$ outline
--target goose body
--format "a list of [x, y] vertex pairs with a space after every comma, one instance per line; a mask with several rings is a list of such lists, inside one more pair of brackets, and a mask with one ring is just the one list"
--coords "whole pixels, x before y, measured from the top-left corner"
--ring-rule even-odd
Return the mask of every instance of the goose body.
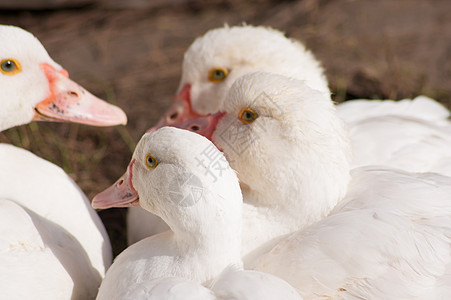
[[265, 273], [249, 270], [242, 270], [239, 268], [232, 266], [227, 268], [207, 287], [195, 282], [179, 277], [170, 277], [158, 278], [132, 285], [112, 299], [133, 300], [157, 300], [161, 299], [174, 300], [214, 300], [219, 299], [242, 300], [268, 300], [277, 299], [298, 300], [302, 299], [295, 289], [279, 278]]
[[[283, 214], [285, 227], [274, 227], [271, 219], [257, 218], [244, 207], [243, 252], [246, 266], [281, 277], [293, 286], [306, 299], [328, 298], [397, 299], [446, 299], [450, 297], [451, 237], [451, 177], [433, 173], [413, 173], [384, 166], [368, 166], [354, 169], [350, 174], [351, 149], [346, 130], [329, 98], [299, 81], [274, 74], [256, 73], [243, 76], [232, 86], [221, 113], [177, 125], [182, 128], [192, 128], [193, 123], [198, 125], [197, 132], [207, 135], [224, 153], [240, 179], [244, 199], [249, 199], [247, 205], [259, 210], [266, 210], [265, 216]], [[274, 228], [274, 232], [267, 230], [266, 242], [260, 240], [252, 245], [246, 244], [257, 236], [261, 239], [262, 232], [254, 229], [252, 224]], [[264, 93], [266, 101], [255, 101]], [[229, 133], [240, 132], [240, 138], [236, 138]], [[243, 147], [243, 140], [250, 142]]]
[[[240, 252], [241, 248], [242, 200], [240, 189], [236, 175], [226, 162], [222, 155], [206, 138], [188, 131], [167, 127], [154, 132], [145, 134], [138, 144], [125, 174], [112, 186], [94, 198], [92, 204], [94, 208], [123, 207], [137, 204], [162, 217], [172, 230], [142, 240], [129, 247], [118, 256], [108, 271], [99, 291], [98, 299], [154, 299], [168, 299], [170, 295], [174, 299], [184, 299], [196, 292], [201, 299], [214, 299], [214, 295], [231, 299], [269, 299], [276, 294], [287, 295], [287, 299], [300, 299], [297, 293], [287, 284], [274, 276], [254, 271], [243, 271]], [[196, 160], [202, 156], [205, 149], [211, 149], [210, 154], [221, 157], [225, 163], [221, 178], [215, 178], [209, 175], [206, 168]], [[201, 284], [211, 287], [211, 291], [201, 287]]]
[[[314, 89], [329, 94], [328, 84], [322, 67], [312, 54], [298, 41], [286, 38], [281, 32], [267, 27], [245, 25], [213, 29], [196, 39], [185, 52], [179, 89], [172, 105], [163, 116], [157, 126], [170, 125], [219, 111], [224, 104], [228, 91], [237, 78], [247, 73], [256, 72], [267, 72], [279, 74], [300, 80]], [[351, 163], [355, 167], [371, 164], [379, 164], [403, 169], [414, 172], [438, 172], [448, 176], [451, 172], [451, 158], [449, 154], [451, 133], [450, 129], [451, 123], [448, 119], [449, 111], [434, 100], [422, 96], [412, 100], [406, 100], [398, 102], [365, 100], [349, 101], [337, 105], [337, 111], [349, 128], [354, 157]], [[149, 219], [146, 212], [139, 208], [130, 208], [127, 220], [129, 244], [165, 229], [164, 223], [158, 218]], [[146, 227], [140, 226], [144, 222], [148, 223]], [[249, 201], [244, 194], [244, 203]]]
[[[90, 202], [81, 190], [61, 168], [23, 149], [7, 144], [0, 144], [0, 192], [0, 197], [12, 200], [49, 221], [56, 224], [77, 239], [82, 247], [79, 255], [84, 263], [86, 254], [89, 258], [88, 262], [98, 271], [93, 273], [93, 278], [99, 285], [107, 267], [111, 264], [112, 258], [111, 247], [108, 236], [102, 223], [96, 212], [90, 206]], [[77, 260], [77, 255], [71, 253], [73, 260]]]
[[436, 101], [426, 96], [419, 96], [413, 99], [405, 99], [397, 101], [389, 100], [375, 100], [359, 99], [346, 101], [337, 105], [337, 114], [349, 125], [357, 123], [366, 119], [370, 119], [375, 117], [388, 116], [410, 117], [432, 122], [438, 125], [444, 125], [449, 124], [450, 111]]
[[0, 200], [0, 221], [1, 225], [0, 246], [0, 286], [2, 293], [2, 298], [9, 299], [34, 299], [38, 298], [55, 299], [95, 299], [96, 290], [100, 282], [100, 277], [97, 271], [93, 268], [85, 251], [78, 241], [68, 232], [56, 224], [25, 208], [10, 200]]
[[[25, 249], [7, 247], [1, 256], [4, 266], [10, 266], [1, 270], [2, 286], [19, 289], [35, 298], [64, 299], [93, 299], [101, 280], [112, 259], [111, 246], [103, 225], [84, 194], [62, 169], [25, 150], [6, 144], [0, 144], [0, 199], [8, 200], [9, 205], [4, 204], [2, 213], [16, 215], [27, 221], [22, 227], [13, 225], [13, 219], [7, 219], [12, 222], [7, 227], [9, 232], [2, 242], [8, 244], [7, 237], [13, 237], [26, 231], [33, 237], [33, 245]], [[100, 126], [107, 126], [126, 123], [126, 116], [122, 110], [97, 98], [68, 78], [68, 73], [52, 60], [40, 42], [30, 33], [17, 27], [0, 25], [0, 34], [2, 44], [0, 48], [0, 87], [2, 91], [0, 98], [0, 131], [36, 120], [69, 121]], [[10, 243], [26, 245], [26, 241], [17, 240]], [[25, 272], [23, 280], [19, 282], [17, 276]], [[25, 299], [18, 294], [9, 299]], [[41, 277], [35, 282], [31, 282], [32, 276]], [[48, 281], [41, 286], [36, 283]]]
[[451, 181], [449, 177], [431, 173], [416, 174], [389, 168], [372, 166], [354, 169], [348, 193], [327, 217], [311, 226], [292, 234], [281, 242], [268, 253], [259, 258], [255, 269], [273, 274], [284, 279], [297, 289], [305, 299], [316, 299], [320, 296], [342, 299], [446, 299], [451, 296], [450, 279], [451, 263], [451, 228], [449, 220], [451, 219]]
[[346, 102], [337, 106], [338, 115], [347, 121], [351, 141], [354, 155], [352, 166], [356, 167], [368, 165], [386, 165], [408, 171], [415, 172], [433, 172], [445, 175], [451, 176], [451, 155], [447, 149], [451, 149], [451, 123], [449, 119], [449, 111], [441, 105], [429, 98], [420, 96], [412, 100], [407, 99], [396, 102], [387, 100], [383, 101], [371, 100], [355, 100]]
[[109, 299], [134, 300], [157, 300], [161, 299], [176, 300], [180, 300], [184, 299], [191, 300], [215, 300], [216, 298], [214, 294], [211, 290], [196, 282], [179, 277], [164, 277], [162, 278], [157, 278], [142, 282], [141, 282], [128, 286], [117, 295], [115, 295]]

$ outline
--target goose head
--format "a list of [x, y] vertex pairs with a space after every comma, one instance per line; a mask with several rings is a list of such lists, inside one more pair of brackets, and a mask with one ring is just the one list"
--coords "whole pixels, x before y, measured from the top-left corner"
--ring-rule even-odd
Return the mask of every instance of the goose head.
[[68, 72], [52, 60], [40, 42], [30, 33], [20, 28], [12, 26], [0, 25], [0, 38], [2, 42], [0, 49], [0, 88], [1, 92], [0, 99], [0, 131], [36, 120], [59, 121], [67, 121], [99, 126], [108, 126], [127, 123], [126, 115], [122, 110], [99, 99], [68, 78]]
[[173, 104], [164, 115], [157, 126], [168, 125], [177, 123], [218, 111], [229, 89], [235, 80], [246, 73], [260, 71], [276, 73], [303, 80], [314, 89], [329, 93], [328, 84], [321, 66], [311, 53], [299, 42], [286, 38], [282, 32], [266, 27], [243, 26], [225, 27], [211, 30], [194, 41], [185, 53], [182, 68], [182, 75], [177, 95], [174, 99]]
[[346, 130], [343, 122], [336, 114], [335, 108], [328, 95], [311, 88], [303, 82], [280, 75], [259, 72], [248, 74], [235, 81], [228, 94], [220, 113], [182, 123], [175, 126], [192, 130], [209, 137], [216, 146], [224, 152], [231, 166], [237, 173], [242, 185], [244, 199], [248, 202], [278, 209], [300, 221], [295, 226], [309, 224], [324, 217], [345, 195], [350, 177], [349, 173], [351, 152]]
[[97, 209], [103, 209], [111, 207], [125, 207], [139, 205], [143, 208], [161, 217], [171, 228], [175, 232], [205, 232], [207, 227], [211, 229], [225, 224], [235, 230], [236, 236], [240, 232], [242, 199], [241, 192], [235, 172], [231, 169], [223, 155], [209, 140], [202, 136], [188, 131], [170, 127], [164, 127], [154, 132], [145, 134], [138, 143], [126, 172], [116, 183], [98, 195], [93, 199], [92, 206]]

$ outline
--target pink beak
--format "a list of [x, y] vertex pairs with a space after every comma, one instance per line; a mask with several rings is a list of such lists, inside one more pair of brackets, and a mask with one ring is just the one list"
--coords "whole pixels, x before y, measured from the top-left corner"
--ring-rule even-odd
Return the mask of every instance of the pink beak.
[[201, 115], [193, 111], [191, 104], [190, 93], [191, 89], [191, 85], [187, 84], [182, 89], [175, 97], [173, 100], [173, 103], [166, 112], [157, 124], [156, 126], [159, 128], [168, 125], [184, 122], [188, 120], [200, 117]]
[[133, 174], [132, 171], [133, 166], [136, 161], [134, 158], [130, 163], [125, 174], [111, 186], [102, 192], [96, 195], [93, 199], [91, 204], [94, 209], [105, 209], [113, 207], [122, 207], [139, 206], [139, 197], [137, 192], [133, 186], [132, 181]]
[[42, 64], [41, 67], [44, 71], [49, 82], [50, 94], [46, 99], [38, 103], [35, 108], [35, 115], [33, 120], [38, 121], [66, 121], [96, 126], [110, 126], [122, 124], [126, 125], [127, 121], [126, 114], [118, 107], [110, 104], [92, 95], [82, 87], [68, 78], [68, 73], [64, 69], [59, 71], [48, 64]]
[[[207, 138], [211, 141], [212, 140], [212, 136], [220, 119], [226, 114], [222, 112], [219, 112], [214, 114], [210, 114], [206, 116], [194, 119], [187, 120], [187, 121], [170, 125], [170, 126], [191, 131], [199, 134]], [[145, 133], [153, 132], [167, 125], [163, 125], [159, 126], [155, 126], [150, 129]]]

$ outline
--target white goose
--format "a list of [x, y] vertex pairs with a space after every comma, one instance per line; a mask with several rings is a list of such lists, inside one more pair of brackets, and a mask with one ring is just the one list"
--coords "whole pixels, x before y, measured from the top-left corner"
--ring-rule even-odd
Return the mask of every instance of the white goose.
[[[313, 88], [329, 94], [328, 84], [322, 68], [311, 53], [299, 42], [285, 37], [281, 32], [269, 28], [246, 25], [213, 29], [195, 40], [185, 53], [181, 80], [178, 93], [173, 103], [157, 126], [177, 123], [203, 115], [217, 112], [221, 106], [232, 83], [241, 76], [249, 72], [262, 71], [280, 74], [301, 80]], [[337, 105], [338, 113], [347, 123], [350, 130], [350, 137], [354, 155], [352, 165], [356, 167], [369, 164], [383, 164], [415, 172], [426, 171], [433, 171], [451, 175], [451, 156], [448, 151], [451, 147], [451, 123], [447, 119], [449, 111], [433, 100], [425, 97], [418, 98], [401, 102], [387, 101], [350, 101]], [[161, 231], [164, 225], [159, 219], [152, 220], [148, 218], [146, 212], [138, 208], [130, 208], [128, 220], [128, 234], [130, 243]], [[148, 222], [148, 226], [143, 227], [141, 222]]]
[[3, 41], [0, 50], [0, 86], [2, 90], [2, 110], [0, 110], [0, 130], [28, 123], [34, 120], [68, 121], [98, 126], [109, 126], [121, 124], [126, 124], [127, 120], [125, 113], [119, 108], [99, 99], [68, 78], [68, 72], [52, 60], [43, 46], [32, 34], [18, 27], [4, 25], [0, 25], [0, 35]]
[[[89, 201], [78, 187], [62, 169], [40, 158], [25, 150], [6, 144], [0, 144], [0, 199], [12, 202], [2, 207], [16, 214], [28, 215], [33, 221], [42, 218], [41, 226], [33, 228], [24, 223], [23, 231], [29, 229], [34, 241], [44, 240], [45, 249], [40, 246], [35, 246], [48, 253], [53, 252], [62, 264], [66, 274], [55, 271], [55, 275], [59, 274], [62, 281], [67, 275], [73, 281], [72, 286], [62, 285], [57, 298], [89, 299], [95, 296], [96, 289], [112, 259], [111, 246], [104, 227]], [[1, 130], [36, 120], [69, 121], [101, 126], [107, 126], [126, 123], [126, 116], [122, 110], [95, 97], [67, 77], [68, 73], [52, 60], [40, 42], [31, 34], [19, 28], [11, 26], [0, 26], [0, 38], [2, 42], [0, 49], [0, 83], [1, 95], [0, 126]], [[13, 279], [13, 272], [18, 276], [24, 272], [32, 272], [32, 266], [20, 258], [24, 256], [14, 246], [3, 248], [2, 257], [5, 266], [8, 259], [23, 263], [1, 271], [2, 284], [17, 289], [22, 289], [24, 283]], [[40, 294], [38, 290], [27, 290], [38, 298], [51, 298], [49, 293]], [[12, 236], [18, 227], [12, 225], [8, 227]], [[43, 257], [38, 251], [34, 253], [36, 261]], [[28, 252], [28, 258], [32, 258], [33, 253]], [[76, 246], [79, 251], [72, 251]]]
[[[179, 90], [174, 102], [160, 122], [160, 124], [171, 124], [219, 111], [229, 89], [235, 80], [246, 73], [255, 72], [267, 72], [279, 74], [301, 80], [314, 89], [329, 93], [328, 84], [323, 69], [311, 53], [298, 41], [286, 38], [282, 32], [269, 28], [246, 25], [213, 29], [195, 40], [185, 53]], [[344, 119], [349, 127], [354, 156], [353, 166], [360, 166], [367, 158], [369, 163], [385, 164], [396, 167], [402, 167], [409, 171], [430, 171], [436, 166], [434, 159], [439, 161], [443, 159], [443, 150], [451, 147], [450, 134], [451, 122], [447, 119], [450, 115], [448, 110], [430, 98], [419, 97], [413, 100], [396, 101], [380, 101], [366, 100], [350, 101], [337, 105], [338, 114]], [[414, 161], [418, 159], [424, 161], [424, 155], [415, 151], [402, 151], [405, 157], [414, 165], [410, 168], [404, 161], [398, 164], [396, 158], [400, 147], [411, 147], [415, 149], [418, 143], [433, 136], [447, 141], [435, 146], [436, 150], [429, 154], [431, 163], [419, 168]], [[365, 147], [371, 138], [375, 146], [369, 149]], [[385, 135], [393, 134], [392, 130], [396, 130], [397, 140]], [[411, 133], [403, 138], [402, 134], [407, 127]], [[190, 109], [182, 110], [180, 102]], [[367, 123], [378, 124], [373, 127]], [[451, 158], [450, 154], [446, 156], [447, 160]]]
[[[211, 136], [212, 141], [223, 151], [240, 179], [245, 204], [243, 237], [244, 247], [257, 236], [261, 246], [254, 244], [255, 251], [247, 256], [247, 263], [259, 270], [279, 276], [295, 287], [305, 299], [329, 298], [390, 299], [448, 299], [451, 295], [451, 178], [433, 173], [416, 174], [380, 166], [370, 166], [352, 170], [352, 181], [349, 175], [350, 146], [346, 137], [346, 131], [329, 97], [296, 80], [273, 74], [255, 73], [244, 76], [235, 82], [225, 102], [222, 113], [182, 124], [189, 129], [196, 123], [198, 132]], [[276, 215], [283, 215], [283, 225], [273, 220]], [[297, 227], [296, 231], [286, 238], [281, 235]], [[275, 245], [272, 250], [262, 256], [257, 256]], [[261, 239], [263, 235], [267, 241], [265, 245]]]
[[[185, 299], [189, 295], [198, 299], [212, 299], [213, 295], [223, 299], [273, 299], [274, 295], [278, 295], [283, 299], [301, 299], [294, 289], [276, 277], [253, 271], [243, 271], [240, 253], [241, 246], [242, 204], [242, 197], [236, 174], [230, 167], [221, 153], [206, 138], [191, 132], [170, 127], [166, 127], [154, 132], [145, 134], [138, 144], [126, 172], [116, 183], [94, 198], [92, 204], [94, 208], [123, 207], [138, 205], [163, 218], [172, 230], [145, 239], [129, 247], [118, 256], [108, 271], [99, 290], [98, 299], [167, 299], [171, 296], [177, 299]], [[199, 161], [206, 150], [223, 162], [221, 177], [213, 177]], [[207, 285], [212, 283], [212, 290], [209, 291], [194, 283]]]

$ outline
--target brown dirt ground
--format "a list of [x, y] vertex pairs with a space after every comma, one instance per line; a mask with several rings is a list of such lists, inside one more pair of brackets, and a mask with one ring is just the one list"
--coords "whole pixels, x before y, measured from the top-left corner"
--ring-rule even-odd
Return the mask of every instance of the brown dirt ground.
[[[0, 133], [0, 141], [20, 145], [61, 166], [73, 177], [90, 198], [111, 184], [124, 172], [135, 144], [146, 129], [153, 125], [168, 105], [178, 85], [183, 53], [195, 37], [214, 27], [239, 24], [243, 22], [256, 25], [268, 25], [286, 32], [288, 36], [302, 39], [324, 64], [336, 101], [358, 98], [387, 98], [398, 99], [423, 94], [436, 98], [450, 108], [451, 82], [451, 2], [446, 0], [389, 0], [371, 1], [326, 0], [282, 1], [260, 0], [244, 2], [236, 0], [194, 1], [181, 0], [159, 1], [132, 0], [128, 1], [105, 1], [80, 8], [32, 11], [16, 10], [0, 10], [0, 23], [17, 25], [32, 32], [39, 38], [53, 58], [67, 69], [73, 79], [98, 96], [122, 107], [130, 118], [127, 127], [97, 128], [71, 124], [54, 124], [34, 123]], [[99, 212], [112, 239], [115, 255], [125, 247], [124, 221], [125, 209], [113, 209]]]

